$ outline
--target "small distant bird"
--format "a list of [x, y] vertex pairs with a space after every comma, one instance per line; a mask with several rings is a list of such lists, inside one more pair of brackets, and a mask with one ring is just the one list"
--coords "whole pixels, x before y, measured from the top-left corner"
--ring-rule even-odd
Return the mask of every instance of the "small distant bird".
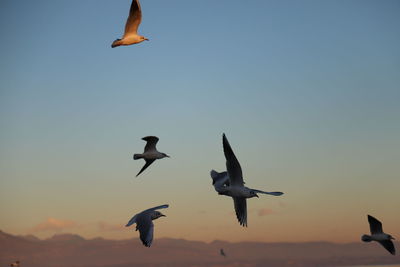
[[144, 41], [146, 41], [150, 40], [144, 37], [145, 36], [138, 35], [137, 31], [142, 19], [142, 14], [140, 5], [139, 0], [132, 0], [132, 1], [128, 18], [125, 27], [125, 31], [122, 39], [116, 39], [112, 44], [112, 48], [123, 45], [130, 45], [140, 43]]
[[20, 266], [20, 262], [19, 261], [15, 261], [15, 262], [10, 264], [11, 267], [19, 267]]
[[168, 208], [169, 206], [170, 205], [166, 204], [164, 205], [163, 205], [148, 209], [141, 212], [133, 216], [126, 225], [126, 227], [128, 227], [133, 224], [136, 223], [136, 231], [138, 231], [139, 229], [140, 234], [140, 238], [144, 246], [149, 247], [151, 246], [153, 239], [154, 225], [152, 221], [161, 217], [165, 217], [167, 216], [158, 211], [155, 210], [160, 209]]
[[370, 228], [371, 235], [364, 235], [361, 237], [362, 241], [367, 242], [376, 241], [379, 243], [387, 250], [393, 255], [395, 255], [395, 248], [393, 242], [390, 240], [395, 239], [392, 236], [383, 232], [382, 223], [371, 215], [368, 215], [368, 220]]
[[223, 249], [221, 247], [220, 251], [220, 255], [224, 257], [226, 257], [226, 255]]
[[136, 177], [139, 175], [157, 159], [161, 159], [165, 157], [169, 157], [167, 154], [157, 151], [156, 147], [157, 141], [158, 143], [159, 138], [155, 136], [146, 136], [141, 139], [147, 142], [145, 147], [144, 150], [143, 154], [135, 154], [133, 155], [133, 159], [135, 160], [143, 158], [144, 159], [146, 163], [145, 164], [136, 176]]
[[267, 192], [259, 190], [249, 188], [244, 186], [242, 171], [240, 164], [235, 155], [224, 133], [223, 135], [223, 147], [226, 160], [226, 164], [227, 172], [219, 173], [213, 170], [210, 173], [213, 180], [213, 184], [215, 189], [220, 195], [224, 195], [232, 197], [234, 201], [234, 206], [237, 218], [241, 226], [247, 226], [247, 205], [246, 198], [258, 197], [257, 193], [267, 194], [275, 196], [279, 196], [283, 194], [282, 192]]

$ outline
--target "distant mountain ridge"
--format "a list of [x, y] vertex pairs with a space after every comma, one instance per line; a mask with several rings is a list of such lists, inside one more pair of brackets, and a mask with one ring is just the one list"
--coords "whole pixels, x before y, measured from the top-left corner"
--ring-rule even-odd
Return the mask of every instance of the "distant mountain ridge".
[[[392, 256], [377, 244], [354, 243], [340, 244], [327, 242], [283, 243], [244, 242], [232, 243], [224, 241], [214, 241], [209, 243], [168, 238], [157, 238], [151, 248], [145, 248], [138, 239], [118, 240], [109, 240], [98, 238], [88, 240], [78, 235], [72, 234], [59, 234], [45, 240], [41, 240], [31, 235], [25, 236], [16, 236], [0, 231], [0, 266], [7, 266], [15, 260], [21, 260], [21, 266], [39, 267], [113, 267], [146, 266], [158, 267], [165, 266], [187, 267], [194, 266], [244, 266], [248, 267], [269, 266], [338, 266], [368, 264], [391, 264], [400, 263], [400, 255]], [[224, 248], [228, 258], [219, 256], [219, 248]], [[398, 241], [395, 246], [399, 248]]]

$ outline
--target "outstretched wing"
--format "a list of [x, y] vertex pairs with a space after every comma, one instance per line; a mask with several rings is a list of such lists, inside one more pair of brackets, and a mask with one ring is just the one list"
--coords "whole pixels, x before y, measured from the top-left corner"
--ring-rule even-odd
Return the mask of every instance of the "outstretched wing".
[[137, 33], [138, 28], [141, 22], [142, 16], [141, 8], [140, 5], [139, 0], [132, 0], [128, 18], [125, 26], [125, 30], [124, 37], [130, 35], [136, 35]]
[[145, 148], [144, 147], [144, 152], [151, 151], [157, 150], [156, 149], [156, 145], [159, 139], [158, 137], [154, 136], [147, 136], [141, 139], [147, 142]]
[[212, 183], [215, 187], [218, 186], [225, 186], [223, 185], [229, 186], [229, 177], [227, 172], [223, 172], [219, 173], [217, 171], [213, 170], [211, 170], [210, 173], [210, 175], [213, 181]]
[[282, 192], [268, 192], [255, 189], [250, 189], [253, 191], [257, 193], [267, 194], [275, 196], [279, 196], [285, 194]]
[[382, 241], [379, 241], [380, 244], [393, 255], [395, 255], [395, 248], [393, 242], [390, 240], [386, 240]]
[[242, 172], [240, 164], [235, 155], [224, 133], [223, 135], [223, 147], [226, 160], [226, 164], [227, 170], [231, 184], [232, 185], [244, 186], [242, 185], [244, 184], [243, 179]]
[[368, 215], [368, 221], [370, 226], [370, 230], [371, 234], [374, 234], [383, 233], [382, 224], [381, 222], [372, 216], [370, 215]]
[[146, 162], [145, 164], [136, 176], [137, 177], [139, 175], [148, 167], [156, 160], [154, 159], [148, 159], [150, 160], [145, 160]]
[[140, 238], [142, 242], [146, 247], [150, 247], [152, 243], [153, 239], [154, 225], [151, 219], [150, 213], [141, 213], [141, 214], [137, 219], [137, 229], [139, 230], [140, 234]]
[[164, 209], [169, 207], [169, 205], [167, 204], [163, 204], [165, 205], [162, 205], [147, 209], [133, 216], [126, 225], [126, 227], [127, 227], [135, 223], [136, 223], [137, 218], [142, 214], [157, 210], [158, 209]]
[[240, 224], [240, 225], [248, 227], [247, 226], [247, 207], [246, 198], [240, 197], [233, 197], [235, 210], [236, 216]]

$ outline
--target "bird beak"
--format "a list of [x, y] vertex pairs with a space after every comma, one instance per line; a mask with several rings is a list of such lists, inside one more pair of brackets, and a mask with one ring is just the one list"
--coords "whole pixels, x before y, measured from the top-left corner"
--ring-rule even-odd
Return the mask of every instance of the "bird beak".
[[160, 216], [164, 217], [168, 217], [166, 215], [163, 214]]
[[256, 194], [255, 196], [258, 198], [260, 197]]
[[168, 156], [167, 154], [166, 157], [170, 158], [169, 154]]
[[146, 38], [144, 40], [148, 41], [150, 40]]

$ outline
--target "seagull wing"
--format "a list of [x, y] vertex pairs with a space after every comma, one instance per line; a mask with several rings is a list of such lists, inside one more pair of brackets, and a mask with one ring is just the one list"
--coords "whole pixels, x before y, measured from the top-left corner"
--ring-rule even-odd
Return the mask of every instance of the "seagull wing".
[[133, 216], [126, 225], [126, 227], [127, 227], [135, 223], [136, 223], [137, 217], [141, 215], [142, 214], [147, 213], [151, 211], [156, 211], [154, 210], [168, 208], [169, 206], [168, 204], [164, 204], [164, 205], [157, 206], [152, 208], [150, 208], [139, 213]]
[[248, 227], [247, 226], [247, 207], [246, 198], [240, 197], [233, 197], [235, 210], [237, 218], [240, 224], [240, 225]]
[[137, 229], [139, 230], [140, 234], [140, 238], [142, 242], [146, 247], [150, 247], [152, 243], [153, 239], [154, 225], [151, 219], [151, 215], [150, 211], [145, 213], [141, 213], [139, 217], [138, 215], [137, 222]]
[[277, 196], [283, 195], [285, 193], [281, 192], [267, 192], [255, 189], [250, 189], [253, 191], [257, 193], [267, 194]]
[[132, 0], [128, 18], [125, 26], [125, 30], [124, 37], [130, 35], [136, 35], [137, 33], [138, 28], [141, 22], [142, 16], [141, 8], [140, 5], [139, 0]]
[[381, 245], [393, 255], [395, 255], [395, 248], [393, 242], [390, 240], [386, 240], [382, 241], [378, 241]]
[[226, 164], [227, 170], [231, 184], [232, 185], [244, 186], [242, 185], [244, 184], [243, 179], [242, 172], [240, 164], [235, 155], [224, 133], [223, 135], [223, 147], [226, 160]]
[[211, 183], [215, 186], [222, 186], [224, 185], [229, 186], [229, 177], [227, 173], [228, 172], [223, 172], [219, 173], [214, 170], [211, 170], [210, 173], [211, 179], [212, 177], [213, 183]]
[[147, 136], [141, 139], [147, 142], [145, 148], [144, 147], [144, 152], [151, 151], [157, 150], [156, 149], [156, 145], [159, 139], [158, 137], [154, 136]]
[[381, 222], [372, 216], [370, 215], [368, 215], [368, 221], [370, 226], [370, 230], [371, 234], [374, 234], [383, 233], [382, 224]]
[[145, 160], [146, 162], [145, 164], [136, 176], [136, 177], [138, 176], [148, 167], [156, 160], [154, 159], [148, 159], [150, 160]]

